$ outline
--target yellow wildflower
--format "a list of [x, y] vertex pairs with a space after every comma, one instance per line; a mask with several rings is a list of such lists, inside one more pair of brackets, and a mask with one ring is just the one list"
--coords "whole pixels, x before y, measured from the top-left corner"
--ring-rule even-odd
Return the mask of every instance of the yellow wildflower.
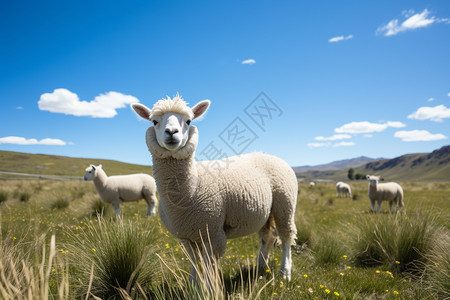
[[339, 293], [335, 291], [334, 294], [334, 295], [339, 297], [341, 295]]
[[320, 288], [324, 288], [324, 285], [320, 284], [319, 286]]
[[170, 248], [169, 244], [167, 242], [165, 245], [166, 248]]
[[266, 273], [270, 273], [270, 269], [266, 269]]
[[344, 276], [344, 273], [341, 272], [339, 275], [342, 276]]
[[347, 258], [347, 255], [343, 255], [343, 258]]
[[283, 281], [280, 281], [280, 287], [283, 287], [284, 284]]
[[346, 267], [348, 270], [352, 268], [349, 266]]
[[276, 291], [275, 293], [274, 291], [273, 295], [277, 295]]
[[400, 262], [399, 261], [395, 261], [396, 264], [400, 264]]
[[328, 295], [330, 292], [330, 290], [329, 289], [325, 289], [325, 291]]
[[304, 274], [303, 277], [306, 278], [309, 276], [306, 274]]
[[379, 274], [382, 272], [380, 270], [376, 270], [376, 273]]
[[94, 248], [91, 249], [93, 250], [91, 251], [96, 252], [96, 249]]
[[392, 292], [395, 294], [399, 294], [399, 292], [395, 290]]

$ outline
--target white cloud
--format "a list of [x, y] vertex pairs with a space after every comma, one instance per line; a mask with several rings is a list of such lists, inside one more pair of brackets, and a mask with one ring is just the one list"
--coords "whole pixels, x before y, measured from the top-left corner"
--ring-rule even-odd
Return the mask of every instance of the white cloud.
[[440, 23], [448, 23], [446, 19], [440, 19], [433, 16], [429, 16], [429, 11], [425, 8], [424, 11], [420, 13], [417, 13], [412, 15], [410, 14], [414, 12], [410, 10], [408, 12], [404, 12], [404, 16], [408, 18], [400, 24], [399, 19], [393, 19], [386, 25], [379, 27], [376, 32], [385, 36], [392, 36], [402, 32], [415, 29], [429, 26], [435, 22]]
[[431, 97], [428, 99], [427, 98], [427, 102], [431, 102], [435, 100], [435, 98]]
[[257, 62], [253, 59], [246, 59], [248, 60], [244, 60], [240, 63], [245, 64], [247, 64], [252, 65], [256, 63]]
[[437, 105], [439, 106], [431, 107], [420, 107], [417, 111], [413, 113], [408, 116], [409, 119], [428, 120], [428, 119], [432, 121], [438, 122], [442, 122], [444, 118], [450, 118], [450, 108], [448, 108], [444, 105]]
[[353, 122], [345, 124], [340, 127], [336, 128], [334, 131], [338, 133], [345, 133], [356, 134], [365, 133], [380, 132], [385, 130], [389, 127], [399, 128], [407, 126], [401, 122], [395, 121], [388, 121], [384, 123], [373, 123], [366, 121], [360, 122]]
[[308, 147], [313, 148], [324, 147], [328, 147], [332, 144], [330, 143], [308, 143], [308, 145], [307, 143]]
[[18, 106], [17, 108], [16, 106], [16, 109], [21, 110], [24, 108], [22, 106]]
[[450, 97], [450, 93], [446, 94], [449, 96], [447, 97]]
[[40, 110], [49, 111], [55, 113], [60, 113], [77, 116], [86, 116], [102, 118], [112, 118], [117, 114], [116, 109], [127, 107], [129, 104], [139, 102], [139, 101], [136, 97], [129, 95], [125, 95], [117, 92], [111, 91], [105, 94], [101, 94], [95, 97], [95, 99], [89, 102], [85, 101], [80, 101], [78, 95], [64, 88], [63, 88], [53, 90], [53, 93], [45, 93], [41, 95], [38, 104]]
[[395, 132], [394, 137], [399, 138], [403, 141], [406, 142], [429, 141], [433, 141], [446, 139], [447, 138], [445, 135], [441, 134], [433, 134], [429, 132], [426, 130], [414, 130], [410, 131], [399, 131]]
[[346, 139], [349, 139], [353, 136], [346, 134], [335, 134], [335, 135], [328, 137], [319, 136], [315, 137], [315, 140], [322, 141], [330, 141]]
[[363, 137], [368, 138], [372, 138], [373, 136], [373, 134], [364, 134]]
[[348, 40], [353, 38], [353, 35], [348, 35], [346, 36], [337, 36], [329, 39], [328, 42], [332, 43], [335, 42], [339, 42], [344, 40]]
[[38, 140], [33, 138], [31, 139], [27, 139], [23, 137], [9, 136], [7, 137], [0, 138], [0, 144], [6, 144], [27, 145], [42, 145], [59, 146], [63, 146], [67, 143], [59, 139], [45, 138], [39, 141]]
[[332, 146], [335, 147], [342, 147], [353, 146], [356, 144], [353, 142], [347, 142], [343, 141], [343, 142], [336, 143]]

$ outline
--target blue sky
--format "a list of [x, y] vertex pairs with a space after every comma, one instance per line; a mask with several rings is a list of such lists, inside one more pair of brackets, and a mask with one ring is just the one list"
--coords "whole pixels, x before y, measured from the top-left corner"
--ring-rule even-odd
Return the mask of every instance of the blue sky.
[[[140, 102], [150, 107], [159, 99], [179, 93], [192, 105], [203, 99], [210, 99], [212, 103], [204, 119], [196, 123], [200, 136], [197, 159], [215, 158], [244, 152], [261, 151], [279, 156], [293, 166], [312, 165], [360, 156], [391, 158], [405, 153], [428, 152], [450, 143], [450, 1], [140, 1], [3, 1], [0, 7], [0, 150], [61, 155], [75, 157], [102, 158], [147, 165], [152, 162], [145, 144], [145, 132], [150, 123], [138, 119], [129, 107], [129, 103]], [[231, 141], [233, 129], [243, 135]]]

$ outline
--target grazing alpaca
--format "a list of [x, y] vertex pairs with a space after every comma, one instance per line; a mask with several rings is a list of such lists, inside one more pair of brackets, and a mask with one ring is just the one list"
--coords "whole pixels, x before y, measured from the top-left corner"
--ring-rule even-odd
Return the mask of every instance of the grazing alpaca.
[[147, 204], [147, 215], [150, 216], [156, 213], [156, 206], [158, 201], [156, 197], [156, 186], [154, 178], [147, 174], [137, 174], [113, 176], [108, 177], [102, 167], [102, 165], [97, 166], [91, 165], [86, 169], [84, 180], [93, 180], [97, 191], [104, 203], [111, 203], [117, 215], [120, 215], [120, 203], [132, 201], [137, 201], [144, 198]]
[[349, 185], [343, 182], [337, 182], [336, 185], [336, 198], [352, 198], [352, 196], [351, 189]]
[[396, 205], [396, 212], [399, 208], [404, 206], [403, 197], [403, 191], [402, 187], [398, 184], [394, 182], [382, 183], [378, 183], [381, 177], [375, 176], [366, 175], [367, 180], [369, 180], [369, 189], [368, 194], [371, 204], [371, 208], [374, 212], [374, 205], [377, 200], [377, 213], [379, 213], [381, 208], [381, 202], [384, 200], [389, 202], [389, 212], [391, 213], [393, 203], [397, 204]]
[[[287, 163], [276, 157], [261, 153], [255, 153], [231, 157], [224, 160], [214, 161], [215, 168], [211, 167], [211, 162], [197, 162], [194, 157], [198, 141], [198, 132], [196, 127], [190, 125], [191, 121], [203, 115], [210, 105], [210, 100], [203, 100], [192, 108], [188, 107], [182, 98], [177, 95], [173, 100], [169, 98], [158, 101], [151, 110], [141, 104], [133, 104], [132, 107], [140, 117], [153, 122], [154, 126], [149, 127], [146, 134], [146, 142], [153, 159], [153, 169], [160, 199], [159, 209], [161, 220], [170, 232], [182, 242], [188, 250], [192, 259], [196, 259], [192, 249], [201, 249], [206, 262], [210, 256], [220, 258], [225, 251], [227, 239], [241, 237], [258, 231], [260, 242], [260, 249], [258, 262], [260, 269], [265, 267], [275, 240], [275, 226], [282, 243], [282, 253], [281, 271], [286, 279], [290, 279], [292, 266], [291, 247], [296, 237], [296, 228], [294, 218], [297, 199], [298, 185], [295, 173]], [[195, 280], [196, 274], [194, 266], [191, 266], [191, 278]]]

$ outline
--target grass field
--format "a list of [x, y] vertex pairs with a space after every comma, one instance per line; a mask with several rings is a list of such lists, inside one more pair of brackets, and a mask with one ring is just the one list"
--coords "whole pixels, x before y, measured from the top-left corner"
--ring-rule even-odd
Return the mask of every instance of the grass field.
[[[189, 262], [178, 242], [167, 232], [157, 216], [147, 220], [145, 201], [121, 205], [123, 216], [122, 221], [116, 220], [110, 206], [102, 204], [91, 182], [36, 180], [22, 181], [0, 181], [1, 236], [0, 241], [0, 299], [31, 299], [85, 299], [87, 295], [100, 298], [147, 299], [343, 299], [444, 299], [450, 297], [450, 215], [450, 182], [429, 183], [411, 182], [402, 183], [405, 193], [405, 207], [399, 214], [387, 214], [388, 204], [383, 202], [381, 214], [370, 214], [367, 193], [367, 182], [351, 182], [354, 199], [335, 199], [334, 183], [319, 183], [313, 188], [301, 183], [296, 218], [299, 239], [293, 249], [293, 273], [291, 282], [285, 282], [278, 274], [282, 249], [275, 247], [267, 271], [257, 275], [255, 269], [258, 247], [257, 234], [228, 241], [226, 253], [220, 260], [217, 275], [209, 283], [200, 276], [197, 285], [191, 285], [188, 280]], [[103, 212], [103, 217], [98, 218], [96, 212]]]

